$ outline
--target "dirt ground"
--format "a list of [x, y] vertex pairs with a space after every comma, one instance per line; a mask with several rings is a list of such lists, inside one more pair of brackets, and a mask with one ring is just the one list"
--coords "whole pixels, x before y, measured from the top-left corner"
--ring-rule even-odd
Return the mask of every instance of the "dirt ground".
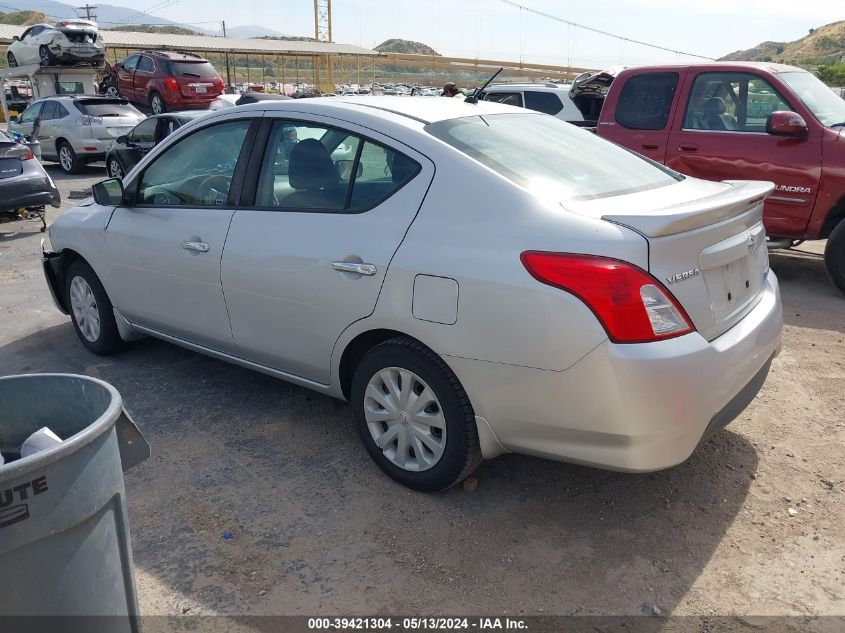
[[[143, 340], [117, 356], [103, 359], [89, 354], [75, 338], [69, 319], [54, 309], [40, 273], [38, 228], [34, 222], [0, 223], [0, 375], [30, 372], [77, 372], [107, 380], [120, 390], [127, 408], [152, 445], [153, 456], [126, 476], [136, 575], [142, 614], [403, 614], [790, 615], [845, 615], [845, 300], [826, 279], [819, 244], [803, 244], [798, 252], [773, 252], [770, 264], [782, 282], [785, 323], [782, 350], [762, 391], [748, 410], [677, 468], [646, 475], [618, 474], [510, 454], [481, 465], [475, 492], [458, 487], [441, 494], [416, 494], [389, 481], [368, 458], [356, 435], [347, 406], [282, 382], [154, 340]], [[67, 194], [104, 176], [100, 167], [70, 180], [51, 166], [69, 208]], [[827, 625], [845, 629], [845, 618], [831, 618]]]

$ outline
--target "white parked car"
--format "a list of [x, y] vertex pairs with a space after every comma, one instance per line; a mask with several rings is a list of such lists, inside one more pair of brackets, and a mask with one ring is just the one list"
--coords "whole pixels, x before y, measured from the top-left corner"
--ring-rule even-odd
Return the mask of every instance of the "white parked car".
[[15, 36], [12, 43], [8, 48], [7, 59], [10, 67], [38, 64], [42, 66], [51, 66], [59, 64], [89, 63], [97, 67], [103, 63], [105, 54], [105, 44], [100, 36], [95, 21], [78, 19], [59, 22], [55, 25], [37, 24], [30, 27], [19, 37]]
[[551, 115], [579, 126], [595, 125], [595, 120], [587, 121], [582, 113], [570, 97], [570, 85], [549, 83], [545, 84], [533, 83], [525, 84], [495, 84], [487, 87], [480, 96], [481, 99], [529, 109]]
[[762, 218], [763, 202], [774, 186], [765, 182], [711, 182], [685, 177], [553, 117], [494, 103], [391, 97], [342, 98], [263, 102], [208, 114], [173, 133], [123, 178], [94, 185], [95, 197], [61, 215], [50, 227], [52, 250], [44, 253], [44, 270], [58, 307], [70, 315], [81, 343], [97, 355], [113, 352], [144, 333], [349, 401], [366, 450], [388, 475], [417, 490], [437, 490], [459, 482], [485, 458], [512, 451], [624, 471], [652, 471], [682, 463], [702, 440], [726, 425], [755, 398], [780, 347], [782, 320], [778, 282], [769, 268]]
[[124, 99], [89, 95], [50, 96], [34, 102], [18, 117], [13, 117], [8, 125], [9, 130], [30, 137], [36, 129], [43, 159], [57, 161], [67, 174], [77, 173], [89, 162], [104, 160], [108, 149], [116, 139], [130, 132], [146, 116]]

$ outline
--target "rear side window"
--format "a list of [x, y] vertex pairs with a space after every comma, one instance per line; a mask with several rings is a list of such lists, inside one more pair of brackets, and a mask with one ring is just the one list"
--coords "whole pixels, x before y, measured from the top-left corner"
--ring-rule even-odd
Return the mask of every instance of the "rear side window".
[[99, 99], [97, 100], [81, 100], [74, 102], [75, 107], [84, 115], [99, 117], [116, 117], [140, 113], [134, 107], [125, 102], [118, 100]]
[[416, 162], [393, 150], [340, 129], [302, 122], [281, 120], [274, 122], [264, 156], [256, 192], [256, 207], [292, 210], [308, 210], [328, 212], [360, 212], [371, 208], [391, 196], [418, 173], [420, 168]]
[[216, 78], [218, 74], [210, 62], [195, 62], [169, 61], [165, 63], [165, 72], [170, 75], [178, 77], [203, 78]]
[[531, 91], [526, 90], [524, 93], [525, 107], [529, 109], [541, 112], [546, 114], [555, 115], [561, 111], [563, 107], [559, 97], [555, 93]]
[[56, 103], [52, 101], [47, 101], [44, 105], [42, 109], [41, 116], [42, 121], [53, 120], [51, 119], [59, 118], [55, 116], [56, 110]]
[[521, 93], [515, 92], [494, 92], [487, 94], [486, 99], [488, 101], [496, 102], [519, 107], [523, 107], [523, 101]]
[[139, 61], [137, 67], [137, 71], [146, 72], [153, 72], [154, 66], [152, 59], [146, 56], [142, 56]]
[[678, 73], [665, 72], [667, 73], [651, 73], [635, 75], [628, 79], [622, 89], [615, 111], [616, 122], [629, 129], [655, 130], [662, 130], [666, 126], [678, 80]]

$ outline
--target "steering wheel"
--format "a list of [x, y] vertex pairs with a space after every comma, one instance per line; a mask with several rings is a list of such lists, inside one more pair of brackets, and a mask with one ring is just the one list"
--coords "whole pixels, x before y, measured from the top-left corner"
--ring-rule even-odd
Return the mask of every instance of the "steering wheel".
[[225, 203], [231, 183], [232, 178], [228, 175], [218, 174], [214, 174], [204, 178], [197, 187], [196, 192], [196, 199], [210, 206], [221, 206]]

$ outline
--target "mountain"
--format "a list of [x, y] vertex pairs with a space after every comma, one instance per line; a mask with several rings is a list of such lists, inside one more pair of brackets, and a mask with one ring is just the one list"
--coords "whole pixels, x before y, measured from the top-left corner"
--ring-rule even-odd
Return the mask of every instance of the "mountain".
[[765, 61], [778, 62], [806, 66], [813, 66], [821, 64], [834, 64], [843, 60], [845, 53], [845, 21], [839, 21], [813, 29], [805, 36], [792, 42], [764, 42], [752, 48], [732, 53], [721, 58], [720, 61]]
[[44, 22], [48, 19], [43, 13], [36, 11], [14, 11], [16, 12], [0, 13], [0, 23], [27, 26]]
[[282, 37], [284, 37], [284, 34], [278, 31], [268, 28], [256, 25], [248, 25], [242, 26], [227, 27], [227, 33], [228, 37], [237, 38]]
[[131, 24], [122, 26], [113, 26], [105, 30], [114, 31], [126, 31], [135, 32], [154, 33], [184, 35], [202, 35], [197, 31], [174, 25], [138, 25]]
[[391, 52], [409, 54], [440, 55], [439, 53], [424, 43], [409, 40], [399, 39], [389, 39], [375, 47], [375, 50], [382, 52]]

